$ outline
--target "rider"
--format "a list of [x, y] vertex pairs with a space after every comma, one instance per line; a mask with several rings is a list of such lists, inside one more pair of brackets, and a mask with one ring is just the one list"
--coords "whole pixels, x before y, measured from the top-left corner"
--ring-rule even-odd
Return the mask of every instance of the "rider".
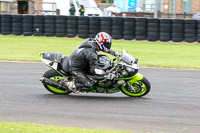
[[95, 38], [90, 38], [79, 45], [77, 49], [70, 55], [69, 60], [70, 58], [69, 69], [70, 73], [75, 77], [75, 83], [73, 82], [67, 82], [66, 84], [70, 90], [71, 89], [74, 93], [77, 90], [90, 88], [93, 84], [93, 82], [89, 79], [87, 77], [84, 73], [83, 70], [87, 68], [89, 66], [91, 74], [96, 75], [98, 71], [102, 71], [96, 67], [98, 67], [98, 56], [97, 51], [102, 51], [118, 57], [120, 54], [109, 48], [111, 48], [112, 40], [111, 36], [107, 33], [105, 32], [101, 32], [97, 34]]

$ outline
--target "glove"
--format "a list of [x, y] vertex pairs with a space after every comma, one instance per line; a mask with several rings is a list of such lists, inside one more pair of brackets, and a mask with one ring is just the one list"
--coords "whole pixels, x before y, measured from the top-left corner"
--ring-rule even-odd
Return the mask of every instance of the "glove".
[[118, 58], [119, 57], [122, 55], [120, 53], [115, 51], [114, 54], [114, 56]]
[[118, 58], [119, 57], [121, 56], [120, 53], [110, 49], [108, 53], [111, 53], [109, 54], [113, 55]]
[[104, 75], [105, 73], [105, 71], [100, 69], [96, 69], [96, 67], [94, 70], [96, 75]]

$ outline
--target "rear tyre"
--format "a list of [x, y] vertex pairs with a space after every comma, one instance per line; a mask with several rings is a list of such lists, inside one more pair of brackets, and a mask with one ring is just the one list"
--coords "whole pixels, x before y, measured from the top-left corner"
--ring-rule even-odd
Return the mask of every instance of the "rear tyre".
[[132, 83], [133, 88], [137, 91], [135, 92], [131, 89], [123, 85], [122, 84], [121, 88], [122, 93], [131, 97], [139, 97], [144, 96], [148, 94], [151, 88], [151, 86], [148, 80], [144, 77], [143, 78], [143, 79], [138, 81], [133, 84]]
[[[61, 76], [63, 75], [61, 75], [54, 70], [53, 69], [49, 69], [51, 70], [46, 71], [43, 76], [44, 77], [45, 77], [54, 81], [59, 82], [60, 82], [63, 77]], [[56, 94], [63, 94], [67, 95], [71, 93], [72, 92], [66, 91], [64, 91], [49, 85], [43, 83], [44, 87], [50, 92]]]

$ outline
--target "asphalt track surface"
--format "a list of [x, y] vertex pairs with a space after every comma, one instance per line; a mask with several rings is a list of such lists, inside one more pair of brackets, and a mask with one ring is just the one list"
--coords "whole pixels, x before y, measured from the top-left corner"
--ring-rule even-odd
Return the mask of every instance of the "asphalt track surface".
[[142, 67], [139, 71], [151, 81], [152, 89], [147, 96], [140, 98], [133, 98], [126, 96], [120, 92], [115, 94], [94, 94], [90, 93], [86, 94], [54, 95], [47, 91], [42, 85], [39, 80], [45, 71], [49, 69], [48, 67], [41, 63], [17, 62], [4, 62], [0, 61], [0, 121], [13, 122], [29, 122], [39, 124], [72, 127], [95, 129], [127, 130], [139, 133], [200, 133], [200, 70], [167, 69], [165, 68], [154, 68]]

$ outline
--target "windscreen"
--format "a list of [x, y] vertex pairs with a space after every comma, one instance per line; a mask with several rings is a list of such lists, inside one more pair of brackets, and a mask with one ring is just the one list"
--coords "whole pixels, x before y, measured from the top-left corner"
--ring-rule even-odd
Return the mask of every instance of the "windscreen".
[[130, 65], [135, 62], [135, 58], [123, 49], [123, 53], [120, 59], [120, 61], [122, 61]]

